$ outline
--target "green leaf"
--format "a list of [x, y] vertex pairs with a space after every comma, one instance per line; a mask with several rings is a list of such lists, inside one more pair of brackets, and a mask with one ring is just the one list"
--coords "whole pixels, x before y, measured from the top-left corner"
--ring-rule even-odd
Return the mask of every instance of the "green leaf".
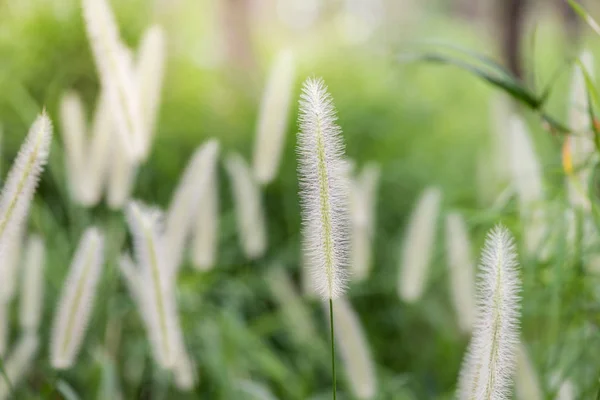
[[576, 2], [572, 0], [568, 0], [569, 4], [573, 9], [591, 28], [600, 36], [600, 26], [590, 15], [581, 5]]

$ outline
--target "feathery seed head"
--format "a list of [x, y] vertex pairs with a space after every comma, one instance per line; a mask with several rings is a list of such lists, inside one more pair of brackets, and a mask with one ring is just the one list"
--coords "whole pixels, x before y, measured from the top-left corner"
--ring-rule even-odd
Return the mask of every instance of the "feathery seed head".
[[52, 135], [52, 123], [44, 111], [32, 125], [26, 138], [11, 168], [0, 196], [0, 253], [4, 252], [5, 245], [18, 233], [19, 227], [23, 225], [40, 176], [48, 159]]
[[309, 78], [304, 84], [300, 101], [300, 106], [298, 142], [297, 147], [298, 169], [303, 230], [303, 250], [312, 275], [315, 289], [325, 299], [335, 299], [344, 293], [347, 278], [346, 267], [348, 263], [349, 209], [348, 204], [349, 198], [348, 181], [346, 177], [346, 163], [343, 159], [344, 149], [341, 129], [336, 124], [337, 117], [331, 96], [322, 80]]
[[[15, 347], [10, 353], [7, 359], [3, 361], [3, 368], [6, 376], [0, 380], [0, 400], [12, 398], [13, 392], [13, 388], [17, 386], [26, 376], [30, 369], [38, 351], [39, 345], [39, 339], [37, 335], [26, 333], [20, 338]], [[7, 382], [7, 378], [10, 383], [10, 386]]]
[[519, 340], [520, 298], [521, 283], [517, 269], [518, 265], [514, 242], [510, 232], [504, 227], [498, 224], [487, 236], [482, 255], [478, 280], [478, 290], [477, 319], [472, 339], [464, 359], [459, 381], [459, 399], [464, 400], [504, 400], [510, 398], [512, 379], [515, 368]]
[[60, 102], [60, 108], [61, 132], [65, 150], [65, 162], [68, 182], [72, 198], [78, 203], [80, 196], [82, 177], [82, 168], [84, 167], [85, 149], [85, 145], [87, 130], [85, 112], [83, 104], [81, 99], [77, 93], [73, 91], [69, 91], [64, 94]]
[[72, 261], [67, 278], [65, 280], [55, 314], [52, 331], [50, 347], [50, 360], [53, 367], [57, 369], [63, 369], [70, 368], [75, 362], [86, 332], [96, 296], [96, 291], [101, 275], [104, 256], [104, 236], [96, 227], [91, 227], [84, 232]]
[[401, 249], [401, 259], [398, 287], [398, 293], [401, 299], [410, 303], [419, 300], [423, 293], [427, 279], [436, 236], [438, 216], [443, 192], [438, 187], [430, 187], [421, 194], [411, 215], [404, 235], [404, 239]]
[[20, 324], [22, 329], [31, 333], [37, 333], [42, 315], [43, 306], [44, 288], [45, 245], [43, 239], [37, 235], [31, 235], [26, 244], [24, 267], [22, 279], [22, 287], [20, 301]]
[[218, 237], [219, 211], [219, 191], [217, 179], [218, 179], [216, 168], [214, 168], [206, 185], [205, 193], [202, 195], [196, 211], [195, 223], [192, 243], [191, 256], [194, 267], [198, 270], [210, 270], [214, 265], [217, 257]]

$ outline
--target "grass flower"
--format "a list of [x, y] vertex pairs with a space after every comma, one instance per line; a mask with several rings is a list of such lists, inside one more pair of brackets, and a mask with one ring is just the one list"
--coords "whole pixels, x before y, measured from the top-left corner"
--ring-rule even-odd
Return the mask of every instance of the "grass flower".
[[207, 184], [196, 211], [195, 224], [193, 228], [193, 235], [191, 252], [191, 256], [194, 267], [199, 270], [207, 270], [212, 269], [217, 259], [218, 242], [219, 212], [219, 191], [217, 179], [218, 177], [215, 167], [210, 176]]
[[463, 332], [469, 333], [473, 329], [476, 308], [475, 299], [474, 266], [471, 250], [471, 245], [466, 225], [462, 216], [457, 213], [451, 213], [446, 216], [446, 247], [447, 259], [450, 275], [450, 280], [449, 278], [451, 299], [453, 303], [458, 320], [458, 325]]
[[287, 130], [289, 109], [292, 95], [295, 73], [294, 57], [290, 50], [284, 50], [279, 53], [271, 69], [263, 95], [258, 121], [253, 160], [253, 173], [257, 182], [264, 185], [270, 183], [275, 177], [277, 173], [285, 143], [285, 135]]
[[19, 271], [19, 267], [23, 255], [24, 231], [25, 227], [24, 225], [20, 225], [12, 237], [7, 238], [2, 251], [2, 263], [0, 269], [0, 282], [3, 282], [0, 286], [0, 299], [3, 299], [7, 303], [12, 301], [17, 290], [18, 284], [17, 279]]
[[[132, 268], [127, 272], [138, 271], [130, 276], [136, 276], [137, 284], [125, 273], [131, 291], [140, 308], [140, 312], [145, 323], [155, 359], [160, 366], [166, 369], [172, 368], [175, 363], [177, 348], [176, 332], [177, 324], [176, 306], [174, 296], [174, 282], [172, 272], [169, 270], [164, 247], [165, 242], [161, 236], [161, 215], [160, 211], [145, 206], [137, 202], [129, 202], [126, 211], [126, 218], [133, 237], [137, 269]], [[125, 271], [121, 262], [121, 271]]]
[[137, 171], [137, 162], [131, 159], [129, 155], [118, 142], [114, 141], [111, 144], [112, 155], [108, 182], [107, 195], [107, 203], [110, 208], [114, 210], [120, 210], [126, 205], [130, 198], [133, 188]]
[[52, 135], [52, 127], [51, 122], [44, 111], [36, 120], [31, 127], [27, 136], [10, 170], [0, 196], [0, 252], [4, 253], [6, 244], [12, 240], [19, 231], [20, 227], [24, 224], [39, 178], [48, 160]]
[[487, 236], [482, 255], [478, 280], [478, 295], [477, 319], [473, 335], [460, 372], [458, 397], [462, 400], [504, 400], [510, 397], [513, 374], [516, 366], [519, 337], [520, 301], [519, 294], [521, 286], [518, 270], [518, 265], [513, 238], [508, 230], [502, 226], [497, 226]]
[[8, 356], [4, 361], [3, 366], [4, 373], [2, 379], [0, 379], [0, 400], [12, 398], [12, 389], [17, 386], [25, 378], [32, 368], [39, 346], [39, 339], [36, 335], [27, 333], [22, 336]]
[[45, 245], [43, 239], [37, 235], [31, 235], [28, 239], [25, 250], [22, 280], [22, 288], [20, 296], [20, 325], [22, 330], [29, 333], [37, 333], [41, 320], [44, 302], [44, 278], [45, 256]]
[[164, 235], [166, 255], [166, 261], [173, 273], [177, 272], [184, 255], [185, 248], [194, 226], [194, 219], [197, 214], [203, 198], [209, 195], [211, 177], [214, 176], [219, 148], [218, 142], [214, 139], [206, 142], [195, 151], [184, 172], [175, 190], [166, 214]]
[[81, 186], [85, 178], [83, 171], [86, 154], [86, 143], [87, 127], [84, 107], [81, 99], [76, 92], [70, 91], [63, 95], [60, 101], [60, 109], [61, 131], [64, 146], [66, 171], [71, 197], [74, 201], [79, 202], [81, 197]]
[[239, 238], [245, 254], [248, 258], [253, 259], [261, 257], [267, 249], [267, 238], [266, 225], [260, 189], [256, 182], [243, 158], [238, 153], [232, 153], [227, 156], [225, 160], [225, 168], [229, 176], [235, 205]]
[[139, 48], [137, 62], [138, 96], [140, 103], [140, 109], [142, 121], [143, 136], [142, 147], [142, 159], [146, 160], [150, 153], [160, 101], [166, 60], [166, 42], [164, 30], [159, 25], [154, 25], [146, 30], [143, 35]]
[[143, 124], [141, 114], [136, 82], [135, 83], [132, 61], [128, 56], [121, 41], [115, 19], [107, 0], [82, 0], [83, 14], [87, 33], [103, 90], [107, 93], [119, 138], [132, 160], [139, 160], [144, 152]]
[[95, 227], [91, 227], [84, 232], [72, 261], [68, 275], [63, 285], [54, 318], [50, 346], [50, 360], [53, 367], [57, 369], [63, 369], [70, 368], [75, 362], [86, 332], [96, 296], [97, 287], [101, 276], [104, 256], [104, 238], [101, 232]]
[[517, 359], [515, 379], [515, 388], [516, 398], [519, 400], [541, 400], [544, 398], [536, 371], [529, 357], [526, 347], [521, 342], [517, 350]]
[[335, 338], [346, 373], [346, 380], [350, 387], [354, 397], [358, 399], [373, 399], [377, 394], [377, 382], [374, 363], [372, 356], [359, 319], [348, 300], [344, 298], [339, 298], [334, 302], [336, 311], [333, 315], [333, 320], [336, 327], [336, 333]]
[[345, 268], [348, 263], [348, 242], [347, 238], [349, 222], [348, 195], [347, 180], [345, 179], [346, 165], [343, 159], [344, 149], [341, 130], [336, 124], [336, 112], [331, 98], [322, 79], [309, 79], [304, 83], [301, 97], [299, 118], [300, 130], [297, 147], [300, 194], [302, 213], [304, 255], [311, 270], [315, 289], [325, 299], [334, 299], [343, 294], [346, 284], [346, 273]]
[[404, 236], [404, 240], [401, 250], [400, 274], [398, 284], [398, 293], [401, 299], [410, 303], [419, 300], [423, 293], [425, 287], [431, 260], [433, 254], [437, 227], [437, 223], [442, 195], [440, 189], [431, 186], [421, 194], [411, 215]]

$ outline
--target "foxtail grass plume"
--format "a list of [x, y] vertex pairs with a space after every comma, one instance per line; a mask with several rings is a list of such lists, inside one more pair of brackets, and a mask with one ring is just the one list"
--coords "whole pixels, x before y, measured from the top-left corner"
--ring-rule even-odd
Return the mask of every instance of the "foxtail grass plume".
[[219, 212], [219, 191], [217, 179], [218, 177], [216, 168], [214, 168], [205, 189], [197, 208], [193, 233], [191, 255], [193, 266], [198, 270], [211, 270], [215, 264], [217, 256], [218, 244]]
[[351, 261], [352, 279], [358, 281], [366, 279], [370, 272], [372, 261], [372, 253], [371, 249], [374, 235], [374, 224], [376, 208], [375, 207], [378, 182], [380, 173], [378, 164], [370, 163], [365, 166], [360, 174], [355, 178], [350, 178], [350, 211], [352, 224], [351, 245]]
[[492, 133], [491, 141], [494, 179], [496, 186], [503, 186], [509, 183], [510, 179], [510, 139], [506, 132], [506, 121], [510, 118], [511, 112], [511, 98], [502, 93], [493, 97], [491, 105], [492, 125], [490, 128]]
[[191, 391], [196, 386], [198, 379], [196, 370], [197, 368], [196, 364], [184, 348], [183, 338], [181, 336], [180, 341], [181, 348], [178, 356], [173, 368], [174, 381], [177, 388], [181, 391]]
[[[129, 203], [126, 209], [126, 217], [133, 239], [137, 268], [137, 284], [129, 283], [133, 296], [137, 300], [141, 315], [144, 320], [155, 359], [159, 366], [166, 369], [172, 368], [176, 361], [178, 346], [176, 335], [177, 323], [177, 314], [174, 293], [174, 276], [168, 266], [164, 246], [165, 242], [161, 234], [161, 212], [135, 201]], [[123, 272], [123, 264], [120, 268]]]
[[510, 398], [513, 375], [515, 371], [519, 338], [520, 312], [520, 299], [519, 294], [521, 287], [514, 241], [509, 231], [500, 225], [490, 231], [486, 239], [482, 255], [478, 280], [477, 295], [478, 303], [475, 329], [461, 368], [458, 387], [458, 398], [462, 400], [504, 400]]
[[301, 299], [291, 279], [281, 266], [277, 265], [269, 270], [266, 276], [266, 281], [270, 291], [279, 305], [281, 310], [281, 314], [291, 335], [296, 338], [301, 343], [307, 343], [315, 337], [316, 331], [313, 321]]
[[85, 149], [87, 131], [87, 127], [84, 107], [81, 99], [77, 93], [73, 91], [68, 91], [62, 97], [60, 101], [60, 109], [61, 131], [64, 147], [64, 151], [67, 180], [72, 198], [79, 203], [81, 196], [81, 185], [85, 178], [83, 169], [86, 158], [86, 147]]
[[261, 103], [257, 127], [257, 136], [255, 140], [253, 160], [253, 171], [256, 181], [263, 185], [268, 184], [276, 177], [285, 143], [285, 137], [287, 129], [289, 111], [295, 75], [295, 66], [293, 54], [290, 49], [279, 52], [271, 68]]
[[247, 164], [239, 154], [235, 153], [231, 153], [225, 159], [225, 168], [228, 174], [235, 205], [239, 238], [246, 257], [250, 259], [256, 259], [262, 256], [265, 252], [267, 248], [267, 239], [266, 224], [260, 189], [251, 173]]
[[569, 201], [573, 207], [589, 211], [591, 207], [589, 195], [589, 183], [592, 171], [595, 149], [592, 127], [593, 121], [590, 120], [589, 111], [588, 93], [584, 74], [587, 73], [593, 80], [594, 72], [594, 62], [592, 54], [588, 51], [584, 51], [580, 58], [585, 72], [579, 64], [575, 66], [571, 83], [570, 101], [568, 110], [569, 124], [574, 133], [566, 137], [565, 150], [569, 159], [570, 167], [567, 171], [569, 175], [567, 181]]
[[45, 256], [45, 245], [43, 239], [37, 235], [31, 235], [28, 239], [25, 250], [23, 271], [22, 278], [22, 287], [20, 295], [20, 304], [19, 313], [21, 329], [26, 332], [33, 333], [37, 333], [41, 320], [44, 303], [44, 278]]
[[144, 152], [143, 124], [141, 114], [137, 88], [132, 63], [124, 50], [124, 46], [121, 41], [115, 19], [107, 0], [82, 0], [83, 14], [88, 37], [102, 86], [109, 97], [111, 109], [114, 119], [118, 136], [131, 159], [137, 161], [141, 158]]
[[449, 269], [450, 277], [449, 281], [451, 298], [453, 303], [461, 331], [468, 333], [472, 331], [475, 320], [476, 307], [474, 273], [475, 267], [472, 256], [470, 239], [469, 238], [466, 224], [461, 214], [454, 212], [446, 215], [446, 230], [445, 232], [447, 260]]
[[[4, 373], [2, 379], [0, 379], [0, 400], [12, 398], [13, 389], [18, 386], [31, 370], [34, 361], [38, 351], [39, 345], [39, 339], [36, 335], [27, 333], [22, 335], [13, 349], [3, 363], [3, 369]], [[7, 378], [10, 383], [7, 382]]]
[[521, 343], [520, 343], [517, 350], [517, 359], [515, 379], [515, 392], [517, 400], [540, 400], [544, 399], [543, 393], [539, 381], [537, 373], [525, 346]]
[[[344, 366], [347, 378], [346, 379], [355, 398], [363, 400], [374, 398], [377, 394], [378, 386], [375, 371], [374, 361], [361, 325], [358, 316], [347, 299], [342, 297], [334, 300], [335, 312], [333, 315], [333, 319], [335, 327], [335, 336], [337, 347]], [[325, 306], [326, 314], [330, 311]]]
[[509, 121], [509, 130], [511, 149], [511, 165], [513, 184], [518, 195], [520, 212], [523, 223], [525, 246], [529, 255], [534, 255], [542, 252], [543, 241], [547, 232], [546, 210], [543, 209], [545, 196], [544, 194], [542, 173], [539, 161], [535, 153], [534, 147], [524, 122], [515, 114]]
[[314, 288], [323, 299], [334, 299], [342, 295], [346, 287], [349, 250], [348, 236], [349, 232], [349, 193], [346, 176], [347, 165], [343, 158], [344, 154], [344, 147], [341, 129], [336, 123], [337, 118], [332, 99], [322, 79], [309, 79], [304, 83], [301, 96], [299, 120], [300, 130], [297, 139], [298, 172], [302, 213], [303, 248], [305, 259], [311, 270]]
[[34, 122], [9, 172], [0, 197], [0, 253], [4, 253], [6, 244], [14, 239], [20, 228], [24, 223], [40, 176], [48, 160], [52, 135], [52, 123], [44, 111]]
[[556, 372], [551, 375], [550, 383], [556, 393], [554, 400], [574, 400], [577, 398], [576, 393], [576, 388], [574, 384], [571, 379], [562, 376], [562, 373]]
[[421, 194], [409, 219], [404, 235], [404, 240], [401, 248], [400, 271], [398, 285], [398, 293], [400, 298], [409, 303], [419, 300], [423, 293], [426, 285], [432, 256], [434, 252], [434, 246], [437, 229], [437, 224], [442, 196], [441, 190], [436, 187], [429, 187]]
[[50, 359], [52, 366], [56, 369], [66, 369], [71, 367], [75, 362], [80, 348], [86, 333], [96, 297], [97, 287], [100, 280], [104, 258], [104, 236], [97, 228], [91, 227], [84, 232], [70, 266], [68, 275], [65, 280], [54, 318], [50, 346]]
[[136, 66], [138, 85], [138, 97], [140, 101], [140, 109], [142, 121], [143, 136], [142, 149], [142, 159], [146, 160], [149, 155], [154, 134], [156, 121], [160, 103], [166, 58], [166, 42], [164, 29], [157, 25], [153, 25], [144, 32], [138, 52], [138, 56]]
[[210, 180], [215, 173], [216, 164], [219, 148], [218, 142], [214, 138], [197, 148], [190, 160], [175, 190], [166, 214], [164, 241], [165, 239], [166, 260], [168, 267], [174, 274], [178, 271], [185, 252], [185, 247], [191, 235], [195, 216], [198, 212], [201, 200], [208, 195]]
[[18, 226], [13, 236], [6, 239], [1, 256], [2, 262], [0, 265], [0, 282], [3, 282], [0, 286], [0, 299], [3, 299], [6, 303], [11, 302], [17, 292], [18, 284], [19, 267], [23, 255], [24, 235], [25, 225], [23, 224]]
[[111, 143], [112, 149], [112, 155], [108, 182], [107, 195], [107, 203], [110, 208], [114, 210], [120, 210], [126, 205], [130, 198], [137, 173], [137, 162], [131, 159], [129, 154], [122, 147], [118, 142], [114, 141]]

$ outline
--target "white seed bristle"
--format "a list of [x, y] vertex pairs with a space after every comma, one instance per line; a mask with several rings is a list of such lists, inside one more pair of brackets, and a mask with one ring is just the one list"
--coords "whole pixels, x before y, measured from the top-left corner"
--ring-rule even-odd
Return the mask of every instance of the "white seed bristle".
[[276, 176], [284, 147], [295, 73], [294, 57], [290, 50], [283, 50], [277, 56], [270, 71], [261, 102], [257, 128], [257, 135], [255, 141], [253, 159], [253, 171], [256, 181], [263, 185], [270, 183]]
[[66, 173], [70, 191], [71, 197], [75, 202], [79, 202], [81, 197], [81, 184], [85, 179], [83, 170], [84, 166], [86, 148], [85, 147], [87, 131], [87, 125], [84, 107], [81, 99], [77, 93], [73, 91], [69, 91], [64, 94], [60, 101], [60, 109], [61, 131], [64, 146]]
[[462, 215], [455, 213], [449, 213], [446, 218], [446, 245], [447, 259], [450, 276], [449, 278], [451, 298], [454, 306], [458, 321], [458, 325], [463, 332], [468, 333], [472, 331], [475, 320], [476, 309], [475, 290], [475, 282], [474, 278], [475, 270], [475, 265], [472, 258], [471, 245], [466, 225]]
[[265, 223], [265, 219], [260, 189], [251, 173], [247, 164], [239, 154], [235, 153], [231, 153], [225, 159], [225, 169], [228, 174], [235, 205], [239, 239], [245, 254], [250, 259], [255, 259], [261, 257], [267, 249], [267, 235]]
[[31, 235], [28, 239], [25, 250], [22, 280], [22, 289], [20, 295], [20, 326], [23, 331], [31, 333], [37, 333], [41, 320], [44, 303], [44, 279], [45, 257], [45, 245], [43, 239], [37, 235]]
[[411, 215], [404, 236], [404, 240], [401, 248], [400, 271], [398, 285], [398, 293], [400, 298], [405, 301], [411, 303], [419, 300], [423, 293], [426, 285], [436, 236], [438, 216], [442, 197], [442, 192], [438, 188], [430, 187], [421, 194]]
[[505, 400], [510, 397], [513, 376], [516, 364], [519, 339], [520, 309], [520, 296], [521, 284], [518, 271], [518, 265], [513, 238], [508, 230], [501, 226], [497, 226], [487, 236], [482, 255], [478, 279], [477, 304], [477, 319], [473, 335], [460, 372], [458, 397], [462, 400]]
[[332, 99], [322, 79], [308, 79], [303, 86], [300, 102], [299, 124], [300, 128], [297, 138], [298, 171], [302, 214], [303, 248], [305, 259], [311, 271], [315, 289], [323, 299], [334, 299], [342, 295], [346, 287], [347, 275], [346, 268], [349, 262], [349, 193], [346, 176], [347, 164], [343, 159], [344, 147], [341, 129], [336, 124], [337, 117]]
[[50, 347], [50, 360], [53, 367], [57, 369], [63, 369], [70, 368], [75, 362], [89, 323], [96, 296], [97, 287], [101, 277], [104, 255], [104, 236], [96, 227], [91, 227], [84, 232], [70, 266], [68, 275], [65, 280], [57, 306], [53, 323]]
[[111, 160], [107, 193], [107, 203], [110, 208], [114, 210], [119, 210], [123, 208], [129, 200], [133, 189], [137, 172], [137, 162], [133, 161], [119, 143], [113, 140], [111, 144]]
[[193, 229], [193, 235], [191, 252], [191, 256], [194, 267], [198, 270], [208, 270], [212, 269], [216, 262], [218, 246], [219, 208], [219, 202], [218, 177], [216, 168], [214, 168], [207, 184], [206, 189], [199, 202], [196, 213], [195, 222]]

